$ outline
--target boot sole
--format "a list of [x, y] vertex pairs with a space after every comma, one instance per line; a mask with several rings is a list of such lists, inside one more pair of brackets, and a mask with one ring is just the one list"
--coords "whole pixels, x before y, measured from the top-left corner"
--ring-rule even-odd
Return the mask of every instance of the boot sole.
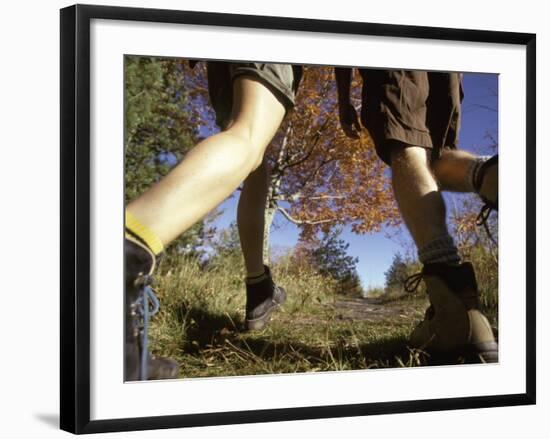
[[250, 331], [263, 329], [269, 321], [272, 314], [280, 305], [279, 303], [271, 308], [262, 316], [256, 319], [250, 320], [246, 319], [246, 329]]
[[464, 350], [465, 359], [467, 359], [469, 364], [484, 363], [498, 363], [498, 344], [495, 342], [486, 342], [484, 343], [478, 343], [467, 346]]
[[495, 342], [489, 342], [485, 343], [471, 344], [455, 350], [447, 352], [425, 350], [427, 357], [426, 359], [427, 365], [432, 366], [448, 365], [467, 364], [493, 364], [498, 363], [499, 358], [498, 351], [498, 344]]

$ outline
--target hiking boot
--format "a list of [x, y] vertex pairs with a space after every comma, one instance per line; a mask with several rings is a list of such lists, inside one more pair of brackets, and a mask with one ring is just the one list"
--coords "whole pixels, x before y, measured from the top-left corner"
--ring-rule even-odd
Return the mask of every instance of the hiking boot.
[[155, 314], [158, 310], [158, 301], [150, 286], [152, 279], [151, 275], [155, 267], [156, 259], [153, 253], [137, 239], [126, 237], [124, 245], [125, 259], [125, 356], [124, 377], [125, 381], [177, 378], [178, 365], [174, 360], [160, 357], [153, 357], [147, 350], [147, 336], [149, 317]]
[[479, 309], [479, 295], [474, 271], [470, 262], [456, 266], [445, 264], [426, 264], [422, 272], [417, 275], [418, 283], [421, 277], [426, 284], [430, 305], [426, 312], [424, 320], [419, 323], [410, 335], [410, 345], [430, 353], [453, 354], [464, 356], [471, 362], [493, 363], [498, 361], [498, 346], [495, 340], [489, 322]]
[[272, 314], [286, 299], [286, 293], [284, 289], [274, 284], [268, 267], [264, 266], [266, 278], [256, 283], [246, 285], [247, 302], [246, 303], [246, 328], [249, 330], [259, 330], [266, 326]]
[[483, 163], [477, 174], [475, 181], [475, 189], [478, 194], [484, 203], [476, 220], [477, 226], [483, 226], [490, 240], [496, 245], [497, 243], [492, 234], [488, 224], [488, 220], [491, 213], [494, 210], [498, 211], [498, 153]]
[[498, 210], [498, 153], [484, 162], [477, 173], [475, 184], [475, 189], [485, 204], [490, 206], [491, 209]]

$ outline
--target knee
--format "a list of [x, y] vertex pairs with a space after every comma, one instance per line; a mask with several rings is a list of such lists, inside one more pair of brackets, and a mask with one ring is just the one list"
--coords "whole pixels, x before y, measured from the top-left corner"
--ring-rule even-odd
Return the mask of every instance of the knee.
[[253, 161], [252, 170], [253, 172], [262, 171], [263, 161], [263, 152], [259, 154], [256, 154]]
[[261, 171], [263, 161], [264, 151], [263, 149], [258, 149], [251, 141], [249, 144], [249, 148], [247, 148], [247, 162], [250, 167], [250, 173], [255, 172]]
[[241, 154], [243, 154], [243, 161], [245, 162], [246, 166], [250, 168], [250, 172], [254, 171], [259, 168], [263, 160], [264, 147], [257, 142], [252, 134], [252, 130], [242, 126], [237, 125], [233, 125], [227, 129], [226, 133], [233, 137], [243, 148]]

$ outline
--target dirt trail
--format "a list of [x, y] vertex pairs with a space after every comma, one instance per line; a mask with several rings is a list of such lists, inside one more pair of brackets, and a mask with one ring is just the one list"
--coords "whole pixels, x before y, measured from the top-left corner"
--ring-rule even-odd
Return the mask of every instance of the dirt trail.
[[385, 301], [380, 299], [362, 298], [348, 298], [337, 300], [334, 306], [338, 320], [358, 320], [376, 322], [388, 320], [394, 321], [410, 321], [422, 316], [427, 305], [427, 301], [415, 299], [416, 300], [405, 299], [390, 301]]

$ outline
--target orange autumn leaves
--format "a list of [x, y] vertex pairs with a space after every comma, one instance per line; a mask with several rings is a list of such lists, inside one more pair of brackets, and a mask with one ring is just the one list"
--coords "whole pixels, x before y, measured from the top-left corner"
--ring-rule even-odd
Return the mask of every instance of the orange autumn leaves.
[[[311, 237], [320, 230], [326, 230], [337, 225], [348, 225], [356, 234], [377, 231], [384, 225], [397, 225], [400, 217], [393, 196], [386, 166], [377, 156], [368, 133], [364, 131], [358, 141], [348, 138], [340, 128], [336, 88], [332, 68], [326, 67], [306, 67], [298, 95], [296, 106], [284, 122], [267, 153], [271, 170], [271, 206], [276, 207], [281, 214], [301, 227], [303, 238]], [[353, 86], [355, 102], [358, 101], [360, 89], [355, 78]]]

